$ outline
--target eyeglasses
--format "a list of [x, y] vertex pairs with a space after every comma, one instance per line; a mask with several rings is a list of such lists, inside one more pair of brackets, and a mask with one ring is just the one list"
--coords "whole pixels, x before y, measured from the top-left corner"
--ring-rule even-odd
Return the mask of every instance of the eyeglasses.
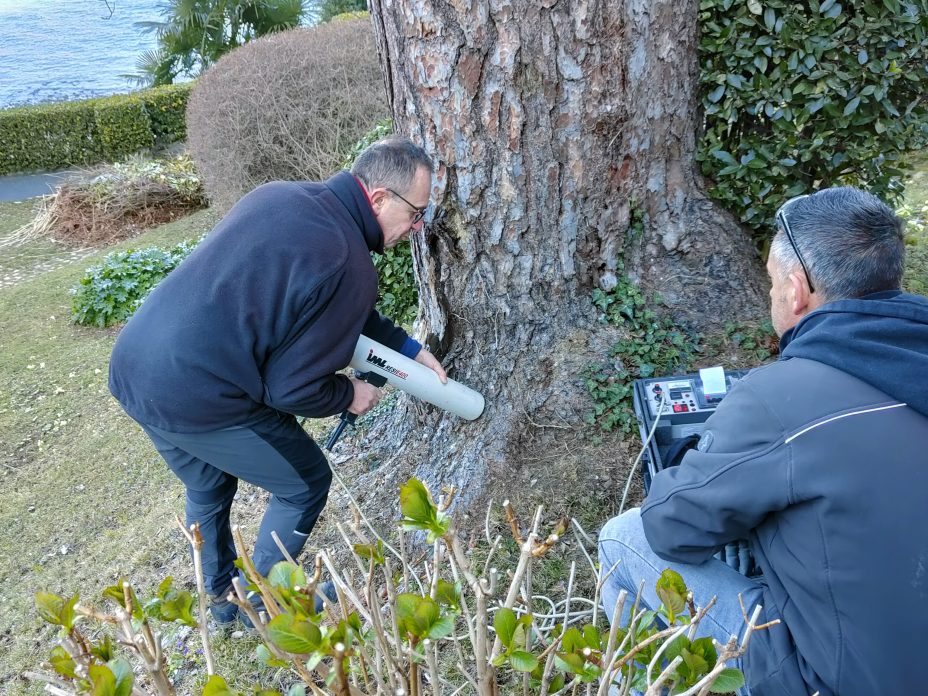
[[427, 213], [428, 207], [419, 208], [406, 199], [400, 194], [391, 188], [387, 188], [388, 191], [399, 198], [415, 211], [412, 221], [412, 224], [417, 224], [425, 215]]
[[810, 292], [814, 293], [815, 291], [808, 268], [797, 245], [791, 230], [786, 214], [787, 209], [796, 201], [808, 196], [806, 195], [801, 195], [787, 201], [778, 210], [775, 217], [777, 223], [784, 231], [792, 248], [795, 253], [804, 272], [808, 283]]

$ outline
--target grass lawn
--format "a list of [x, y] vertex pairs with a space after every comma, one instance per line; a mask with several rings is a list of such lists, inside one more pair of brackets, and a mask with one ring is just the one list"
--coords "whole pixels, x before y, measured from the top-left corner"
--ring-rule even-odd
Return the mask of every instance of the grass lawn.
[[[190, 577], [185, 547], [172, 516], [183, 509], [183, 490], [160, 460], [139, 428], [123, 414], [106, 387], [108, 359], [116, 331], [78, 327], [69, 322], [70, 288], [76, 284], [87, 266], [103, 257], [102, 251], [75, 262], [68, 260], [69, 253], [42, 241], [19, 249], [18, 265], [33, 250], [56, 268], [0, 290], [0, 530], [0, 649], [0, 683], [4, 694], [39, 693], [42, 687], [22, 681], [17, 675], [24, 669], [35, 669], [50, 649], [55, 631], [37, 618], [32, 595], [40, 589], [68, 596], [79, 591], [84, 599], [98, 603], [101, 589], [124, 575], [149, 594], [158, 580], [169, 573], [186, 582]], [[119, 247], [166, 246], [201, 235], [213, 225], [214, 219], [207, 210], [161, 227]], [[0, 238], [30, 214], [30, 205], [4, 204], [0, 206]]]
[[[41, 240], [16, 248], [0, 249], [0, 588], [0, 691], [10, 695], [41, 693], [41, 686], [19, 678], [22, 670], [37, 669], [53, 645], [55, 630], [40, 620], [34, 609], [33, 592], [44, 590], [67, 596], [79, 591], [84, 601], [99, 603], [100, 590], [125, 575], [147, 596], [166, 574], [189, 584], [191, 571], [185, 545], [172, 517], [183, 510], [183, 488], [165, 467], [138, 426], [124, 415], [107, 390], [107, 364], [116, 331], [82, 328], [69, 322], [70, 291], [88, 267], [114, 248], [78, 255]], [[928, 292], [928, 240], [925, 223], [928, 200], [928, 157], [922, 157], [906, 199], [912, 218], [907, 287], [920, 292]], [[258, 679], [267, 687], [285, 688], [288, 678], [283, 672], [262, 670], [254, 659], [255, 638], [216, 640], [217, 659], [222, 674], [236, 687], [249, 690]], [[117, 247], [169, 246], [207, 231], [216, 220], [207, 210], [155, 229]], [[187, 655], [171, 663], [182, 693], [196, 693], [206, 674], [203, 659], [197, 655], [198, 639], [181, 633], [171, 636]], [[0, 240], [32, 218], [34, 203], [0, 203]], [[243, 485], [235, 513], [252, 539], [257, 516], [241, 513], [260, 508], [262, 495]]]

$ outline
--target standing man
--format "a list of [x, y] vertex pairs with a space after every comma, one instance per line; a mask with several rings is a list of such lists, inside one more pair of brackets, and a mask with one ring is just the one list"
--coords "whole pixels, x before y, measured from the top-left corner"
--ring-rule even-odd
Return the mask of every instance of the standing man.
[[[752, 696], [913, 694], [925, 691], [920, 639], [928, 617], [928, 299], [900, 291], [904, 262], [902, 224], [890, 208], [868, 193], [852, 188], [833, 188], [790, 200], [777, 212], [778, 232], [772, 243], [768, 265], [773, 324], [782, 341], [780, 361], [755, 370], [738, 382], [707, 421], [697, 448], [687, 453], [681, 463], [656, 475], [644, 505], [609, 521], [599, 534], [600, 557], [604, 570], [621, 561], [603, 589], [607, 614], [611, 616], [620, 588], [634, 594], [641, 579], [645, 579], [645, 603], [656, 608], [655, 581], [664, 567], [679, 571], [701, 606], [717, 594], [718, 602], [700, 628], [723, 644], [732, 635], [741, 636], [745, 626], [737, 599], [740, 592], [749, 611], [757, 604], [764, 606], [761, 622], [780, 618], [780, 624], [753, 634], [742, 667]], [[763, 577], [749, 580], [712, 556], [728, 542], [748, 538]]]
[[236, 555], [228, 517], [239, 478], [268, 490], [272, 496], [258, 532], [253, 561], [263, 576], [283, 557], [270, 535], [275, 530], [291, 556], [298, 556], [325, 503], [332, 475], [322, 451], [297, 423], [296, 416], [327, 417], [347, 409], [361, 416], [379, 402], [380, 389], [336, 372], [348, 366], [361, 333], [433, 369], [445, 383], [446, 373], [432, 354], [375, 310], [378, 280], [369, 254], [395, 245], [420, 228], [429, 203], [432, 163], [422, 149], [406, 139], [393, 137], [374, 143], [357, 157], [351, 173], [340, 172], [325, 182], [273, 182], [259, 187], [242, 198], [184, 262], [158, 285], [121, 332], [111, 358], [109, 388], [129, 415], [142, 426], [163, 458], [186, 487], [186, 523], [199, 522], [203, 539], [203, 570], [214, 619], [221, 624], [235, 619], [238, 607], [224, 599], [230, 589]]

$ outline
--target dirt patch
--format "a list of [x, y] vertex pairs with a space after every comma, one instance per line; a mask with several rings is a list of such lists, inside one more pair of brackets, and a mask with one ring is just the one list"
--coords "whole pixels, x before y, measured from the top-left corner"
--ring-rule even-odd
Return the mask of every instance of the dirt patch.
[[64, 184], [40, 212], [35, 222], [35, 232], [72, 247], [95, 247], [109, 245], [135, 236], [145, 230], [177, 219], [203, 206], [202, 201], [185, 199], [173, 187], [155, 182], [136, 182], [127, 186], [117, 194], [102, 196], [92, 185]]

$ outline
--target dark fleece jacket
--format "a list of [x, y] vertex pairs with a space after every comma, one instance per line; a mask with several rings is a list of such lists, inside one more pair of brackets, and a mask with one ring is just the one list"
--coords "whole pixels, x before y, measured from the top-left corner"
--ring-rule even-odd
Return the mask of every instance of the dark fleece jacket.
[[342, 172], [324, 183], [274, 182], [261, 186], [242, 198], [187, 259], [157, 286], [119, 335], [110, 362], [110, 390], [131, 416], [140, 422], [178, 433], [205, 432], [249, 423], [264, 417], [270, 409], [311, 417], [329, 416], [345, 409], [354, 397], [349, 378], [335, 373], [348, 365], [361, 332], [412, 358], [421, 346], [373, 309], [377, 296], [377, 276], [369, 252], [383, 250], [383, 234], [362, 188], [351, 174]]

